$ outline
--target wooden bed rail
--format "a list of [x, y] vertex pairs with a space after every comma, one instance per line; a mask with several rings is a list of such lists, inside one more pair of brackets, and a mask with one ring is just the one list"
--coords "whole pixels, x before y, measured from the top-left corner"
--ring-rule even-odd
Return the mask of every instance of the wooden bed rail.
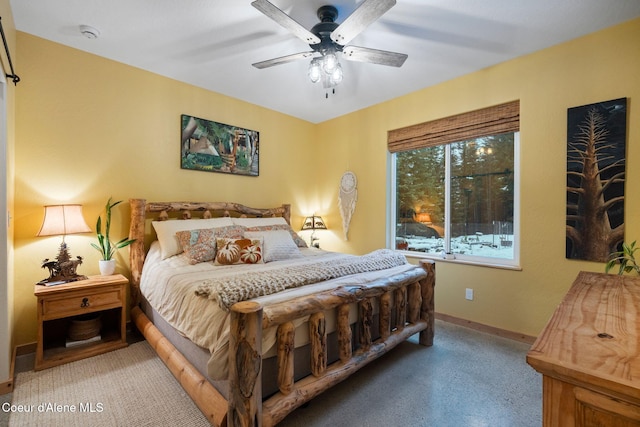
[[[376, 359], [414, 334], [420, 333], [419, 343], [428, 347], [433, 344], [435, 263], [423, 260], [421, 269], [415, 269], [402, 275], [376, 282], [365, 287], [344, 287], [263, 307], [252, 301], [239, 302], [231, 308], [229, 375], [230, 386], [228, 424], [234, 426], [274, 426], [293, 410], [349, 376], [368, 363]], [[278, 325], [277, 338], [278, 378], [280, 391], [263, 402], [261, 393], [262, 329]], [[295, 331], [293, 320], [309, 315], [309, 337], [311, 352], [311, 375], [294, 383], [294, 347]], [[327, 366], [327, 335], [323, 311], [334, 309], [337, 314], [337, 329], [339, 349], [339, 360]], [[359, 305], [357, 326], [360, 338], [357, 344], [353, 342], [348, 307], [352, 302]], [[372, 341], [373, 311], [373, 299], [378, 300], [380, 338]]]
[[161, 333], [146, 316], [139, 307], [134, 307], [131, 313], [132, 320], [148, 342], [191, 398], [212, 425], [216, 427], [227, 427], [227, 418], [226, 420], [228, 406], [227, 401], [186, 359]]

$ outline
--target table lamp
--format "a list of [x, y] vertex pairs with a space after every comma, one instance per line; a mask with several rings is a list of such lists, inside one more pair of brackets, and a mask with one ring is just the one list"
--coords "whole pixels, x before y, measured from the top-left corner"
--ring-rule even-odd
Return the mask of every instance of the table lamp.
[[66, 234], [73, 234], [90, 232], [91, 230], [84, 220], [82, 213], [82, 205], [76, 204], [71, 204], [67, 205], [49, 205], [45, 206], [45, 212], [43, 222], [40, 230], [36, 236], [43, 236], [62, 235], [62, 242], [60, 246], [58, 254], [55, 260], [45, 259], [40, 267], [49, 269], [49, 277], [37, 283], [48, 286], [86, 279], [88, 277], [76, 274], [76, 269], [82, 262], [82, 257], [77, 256], [75, 260], [71, 259], [65, 239]]
[[323, 220], [320, 216], [312, 215], [313, 216], [306, 217], [303, 223], [302, 230], [312, 230], [310, 241], [310, 246], [314, 247], [319, 248], [319, 243], [313, 243], [320, 240], [315, 236], [315, 230], [320, 229], [327, 229], [327, 228]]

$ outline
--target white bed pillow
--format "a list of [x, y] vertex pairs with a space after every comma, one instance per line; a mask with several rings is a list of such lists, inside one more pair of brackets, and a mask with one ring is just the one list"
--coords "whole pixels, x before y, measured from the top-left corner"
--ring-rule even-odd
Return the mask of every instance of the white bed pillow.
[[306, 242], [295, 232], [283, 217], [267, 217], [263, 218], [232, 218], [233, 224], [241, 225], [248, 228], [248, 231], [267, 231], [284, 229], [288, 231], [297, 246], [300, 247], [306, 248], [307, 246]]
[[176, 233], [180, 231], [199, 229], [215, 228], [233, 225], [231, 219], [227, 217], [219, 217], [221, 218], [199, 219], [178, 220], [156, 221], [151, 221], [156, 232], [157, 238], [160, 244], [161, 254], [162, 260], [182, 252], [182, 248], [178, 239]]
[[250, 239], [261, 238], [263, 239], [264, 257], [264, 262], [268, 262], [303, 257], [298, 247], [292, 238], [289, 232], [285, 230], [275, 230], [271, 231], [245, 231], [244, 236]]

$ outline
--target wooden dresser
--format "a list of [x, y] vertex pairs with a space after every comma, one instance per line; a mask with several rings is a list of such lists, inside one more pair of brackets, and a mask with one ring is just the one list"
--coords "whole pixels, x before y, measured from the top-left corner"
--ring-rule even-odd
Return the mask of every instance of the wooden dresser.
[[640, 279], [636, 276], [623, 276], [581, 272], [548, 323], [527, 354], [527, 362], [543, 376], [543, 425], [563, 427], [578, 426], [640, 426]]

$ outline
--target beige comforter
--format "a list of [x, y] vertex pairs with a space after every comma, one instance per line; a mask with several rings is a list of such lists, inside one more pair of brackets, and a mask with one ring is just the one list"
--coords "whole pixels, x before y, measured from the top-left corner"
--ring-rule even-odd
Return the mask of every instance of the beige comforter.
[[[304, 257], [283, 261], [276, 261], [264, 264], [250, 265], [217, 266], [210, 262], [191, 265], [183, 254], [161, 260], [159, 246], [156, 241], [152, 246], [145, 261], [140, 286], [142, 293], [156, 311], [179, 332], [199, 346], [209, 349], [211, 356], [208, 365], [208, 375], [215, 380], [226, 380], [227, 374], [229, 319], [228, 312], [222, 309], [216, 302], [205, 297], [197, 296], [195, 291], [203, 282], [214, 278], [218, 279], [257, 271], [272, 272], [283, 267], [293, 267], [307, 263], [312, 259], [322, 262], [338, 262], [346, 255], [314, 249], [300, 249]], [[355, 274], [305, 286], [295, 288], [254, 299], [259, 303], [266, 304], [333, 288], [343, 285], [363, 285], [376, 279], [403, 272], [416, 267], [409, 263], [388, 269]], [[262, 347], [264, 355], [272, 354], [276, 339], [276, 327], [264, 331]], [[296, 331], [296, 347], [307, 343], [306, 327]], [[330, 313], [327, 313], [327, 333], [335, 328]], [[295, 326], [303, 324], [307, 319], [300, 319]], [[352, 320], [356, 320], [354, 311]]]

